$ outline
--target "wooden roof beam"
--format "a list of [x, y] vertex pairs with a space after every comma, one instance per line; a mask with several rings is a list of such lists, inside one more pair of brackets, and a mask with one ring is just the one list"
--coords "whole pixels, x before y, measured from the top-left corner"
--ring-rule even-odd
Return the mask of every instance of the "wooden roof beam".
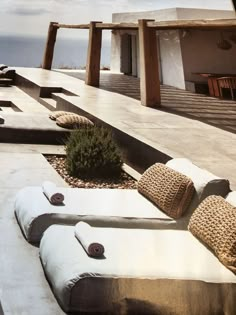
[[147, 23], [147, 27], [154, 28], [158, 30], [185, 29], [193, 29], [204, 30], [209, 29], [207, 30], [226, 29], [232, 29], [236, 28], [236, 19], [216, 19], [212, 20], [193, 20], [163, 21], [157, 22], [159, 21], [149, 22]]
[[[95, 25], [96, 28], [104, 30], [121, 29], [138, 29], [138, 24], [136, 23], [107, 23], [97, 22]], [[90, 29], [90, 24], [79, 24], [75, 25], [63, 24], [56, 24], [55, 26], [58, 28], [77, 29]]]
[[77, 24], [79, 25], [73, 24], [74, 25], [70, 24], [57, 24], [56, 26], [59, 28], [75, 29], [88, 29], [90, 28], [90, 24]]
[[[182, 20], [160, 21], [151, 21], [147, 22], [147, 27], [153, 28], [158, 30], [187, 29], [213, 29], [211, 30], [220, 29], [218, 30], [225, 29], [232, 29], [236, 28], [236, 19], [211, 19], [213, 20], [205, 19], [199, 20]], [[106, 30], [138, 30], [138, 23], [108, 23], [96, 22], [95, 27], [99, 29]], [[91, 24], [79, 24], [75, 25], [63, 24], [55, 24], [55, 27], [59, 28], [78, 29], [89, 29]]]
[[123, 29], [128, 30], [128, 29], [132, 30], [134, 29], [138, 30], [138, 23], [96, 23], [96, 28], [100, 28], [104, 30], [113, 30], [117, 29], [121, 30]]

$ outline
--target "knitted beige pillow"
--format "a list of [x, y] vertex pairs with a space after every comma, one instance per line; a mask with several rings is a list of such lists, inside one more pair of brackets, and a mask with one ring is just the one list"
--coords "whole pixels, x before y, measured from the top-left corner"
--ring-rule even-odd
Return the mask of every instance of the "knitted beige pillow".
[[73, 112], [63, 111], [54, 111], [50, 113], [49, 116], [50, 119], [55, 120], [61, 116], [65, 115], [69, 115], [74, 114]]
[[138, 183], [138, 191], [157, 205], [157, 206], [171, 217], [176, 219], [182, 216], [186, 210], [189, 205], [194, 193], [194, 186], [192, 180], [186, 176], [172, 169], [165, 165], [160, 163], [156, 163], [145, 171], [141, 177]]
[[57, 125], [58, 125], [65, 128], [72, 129], [77, 129], [81, 127], [89, 127], [94, 125], [93, 122], [86, 118], [86, 117], [75, 114], [72, 114], [68, 115], [64, 115], [57, 118], [56, 121]]
[[203, 200], [201, 203], [191, 216], [188, 228], [191, 232], [194, 235], [211, 248], [214, 252], [218, 258], [226, 267], [235, 272], [236, 272], [236, 208], [234, 207], [224, 199], [220, 196], [214, 196], [212, 195]]

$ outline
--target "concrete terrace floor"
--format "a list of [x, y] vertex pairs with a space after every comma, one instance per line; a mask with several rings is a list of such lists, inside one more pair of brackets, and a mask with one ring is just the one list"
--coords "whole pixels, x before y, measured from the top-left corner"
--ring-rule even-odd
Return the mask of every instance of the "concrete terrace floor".
[[[235, 163], [236, 153], [236, 135], [232, 133], [192, 119], [180, 116], [160, 110], [142, 107], [137, 99], [100, 89], [86, 86], [83, 81], [57, 72], [26, 68], [16, 68], [17, 73], [29, 79], [42, 86], [61, 87], [80, 96], [64, 96], [69, 100], [86, 111], [138, 138], [172, 157], [188, 157], [200, 166], [204, 167], [217, 175], [230, 179], [232, 189], [236, 189], [236, 167]], [[25, 240], [17, 223], [14, 213], [14, 199], [17, 191], [27, 185], [41, 185], [44, 180], [50, 180], [61, 186], [67, 185], [51, 166], [47, 162], [42, 154], [61, 154], [65, 152], [62, 146], [0, 143], [0, 169], [1, 173], [0, 188], [1, 193], [0, 202], [0, 227], [1, 231], [0, 252], [0, 300], [4, 313], [8, 315], [59, 315], [64, 313], [59, 306], [45, 278], [38, 254], [38, 248], [30, 244]], [[14, 87], [14, 93], [7, 95], [7, 91], [0, 88], [0, 97], [4, 97], [8, 100], [14, 97], [14, 101], [22, 110], [35, 113], [36, 116], [38, 112], [48, 113], [44, 107]]]

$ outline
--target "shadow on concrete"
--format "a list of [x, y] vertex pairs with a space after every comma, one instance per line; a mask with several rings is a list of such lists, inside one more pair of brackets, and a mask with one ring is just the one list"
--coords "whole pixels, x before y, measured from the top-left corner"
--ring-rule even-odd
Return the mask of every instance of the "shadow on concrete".
[[[207, 96], [208, 95], [198, 94], [187, 91], [164, 85], [161, 85], [161, 92], [162, 106], [157, 109], [167, 112], [197, 120], [224, 130], [234, 133], [236, 133], [236, 101], [224, 100]], [[108, 73], [102, 72], [100, 75], [100, 88], [108, 91], [121, 94], [135, 99], [140, 100], [140, 81], [138, 78], [121, 74]], [[62, 72], [65, 74], [83, 80], [85, 79], [85, 72]]]

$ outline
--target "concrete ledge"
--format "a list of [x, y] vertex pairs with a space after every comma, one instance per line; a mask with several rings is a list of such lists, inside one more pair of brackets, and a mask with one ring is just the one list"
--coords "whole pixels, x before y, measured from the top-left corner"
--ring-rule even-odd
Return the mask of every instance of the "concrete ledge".
[[3, 116], [5, 120], [4, 124], [0, 125], [0, 141], [3, 142], [18, 143], [53, 144], [63, 144], [65, 139], [67, 138], [70, 133], [70, 130], [62, 128], [56, 125], [55, 121], [50, 120], [47, 114], [43, 114], [13, 113], [4, 113]]

